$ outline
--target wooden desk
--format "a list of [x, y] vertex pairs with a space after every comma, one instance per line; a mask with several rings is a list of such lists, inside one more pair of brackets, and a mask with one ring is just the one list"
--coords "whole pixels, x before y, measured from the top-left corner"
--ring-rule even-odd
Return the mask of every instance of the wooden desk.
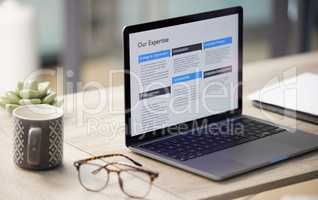
[[[115, 184], [99, 193], [91, 193], [84, 190], [78, 183], [76, 171], [72, 165], [73, 161], [93, 155], [112, 153], [123, 153], [130, 156], [139, 161], [146, 167], [160, 172], [159, 178], [155, 181], [155, 185], [148, 198], [153, 199], [231, 199], [261, 192], [280, 187], [316, 178], [318, 177], [318, 151], [286, 162], [262, 169], [222, 182], [215, 182], [135, 154], [129, 151], [124, 145], [123, 87], [119, 86], [100, 91], [90, 91], [66, 96], [64, 105], [65, 113], [65, 144], [64, 165], [58, 169], [50, 171], [32, 172], [16, 168], [12, 161], [12, 127], [10, 117], [4, 113], [0, 113], [0, 163], [0, 177], [2, 178], [0, 190], [1, 198], [8, 199], [120, 199], [126, 198]], [[264, 86], [270, 81], [283, 74], [290, 76], [295, 72], [299, 74], [305, 71], [318, 71], [318, 53], [301, 55], [256, 63], [244, 66], [244, 96]], [[248, 114], [289, 126], [296, 126], [307, 131], [318, 133], [318, 126], [309, 124], [285, 117], [259, 110], [251, 106], [251, 102], [244, 98], [244, 113]]]

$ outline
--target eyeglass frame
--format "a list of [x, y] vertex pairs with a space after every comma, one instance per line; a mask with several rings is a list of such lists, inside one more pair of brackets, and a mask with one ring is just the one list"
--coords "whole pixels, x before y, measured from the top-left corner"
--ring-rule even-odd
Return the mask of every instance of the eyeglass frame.
[[[81, 185], [88, 191], [94, 192], [98, 192], [106, 188], [108, 184], [109, 178], [107, 178], [105, 185], [101, 188], [97, 190], [93, 190], [85, 186], [82, 181], [80, 177], [80, 169], [81, 165], [86, 164], [90, 161], [96, 160], [104, 158], [115, 157], [117, 156], [125, 158], [137, 166], [135, 166], [122, 162], [110, 162], [104, 165], [97, 165], [101, 167], [100, 168], [93, 171], [92, 173], [98, 172], [100, 170], [104, 169], [107, 171], [108, 175], [113, 172], [117, 174], [120, 188], [122, 192], [131, 198], [136, 198], [141, 199], [146, 197], [149, 193], [153, 184], [153, 182], [159, 175], [159, 173], [142, 168], [144, 166], [143, 165], [129, 157], [123, 154], [108, 154], [106, 155], [96, 156], [89, 158], [76, 161], [73, 164], [76, 169], [77, 169], [78, 173], [78, 178]], [[146, 194], [142, 197], [140, 197], [129, 194], [124, 190], [123, 185], [123, 181], [121, 177], [120, 178], [120, 173], [124, 171], [130, 171], [133, 169], [135, 170], [146, 174], [150, 177], [149, 189]], [[111, 169], [107, 167], [112, 165], [116, 165], [128, 167], [132, 169]], [[88, 163], [91, 164], [95, 164], [93, 163]]]

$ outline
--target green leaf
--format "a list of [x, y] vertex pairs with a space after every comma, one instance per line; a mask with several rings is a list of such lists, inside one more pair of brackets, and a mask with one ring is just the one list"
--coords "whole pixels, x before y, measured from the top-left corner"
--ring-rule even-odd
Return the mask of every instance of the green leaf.
[[37, 104], [41, 104], [42, 103], [41, 99], [21, 99], [19, 102], [20, 105], [24, 105]]
[[0, 97], [0, 107], [5, 108], [5, 105], [10, 103], [8, 99], [5, 97]]
[[36, 80], [28, 80], [24, 82], [23, 90], [24, 89], [35, 90], [38, 90], [38, 81]]
[[50, 87], [47, 92], [47, 95], [49, 95], [53, 93], [55, 93]]
[[15, 92], [10, 91], [6, 93], [6, 98], [8, 99], [9, 103], [14, 104], [18, 104], [20, 99], [16, 94]]
[[56, 93], [54, 92], [50, 94], [45, 97], [42, 101], [44, 104], [50, 104], [54, 102], [52, 101], [54, 101], [56, 97]]
[[39, 91], [35, 90], [28, 89], [24, 89], [20, 91], [20, 96], [24, 99], [28, 99], [39, 98], [41, 96]]
[[40, 93], [41, 97], [45, 97], [47, 94], [48, 90], [50, 86], [50, 82], [46, 81], [44, 82], [42, 82], [38, 84], [38, 90]]
[[20, 92], [23, 88], [23, 82], [19, 81], [18, 80], [17, 86], [15, 90], [16, 95], [19, 96], [20, 94], [19, 95]]

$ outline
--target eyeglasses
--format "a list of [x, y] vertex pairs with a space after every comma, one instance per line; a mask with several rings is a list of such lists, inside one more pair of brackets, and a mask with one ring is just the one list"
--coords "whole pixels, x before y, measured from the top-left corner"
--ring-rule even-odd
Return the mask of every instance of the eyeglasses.
[[[111, 154], [107, 155], [103, 155], [81, 160], [74, 162], [74, 166], [75, 166], [78, 172], [78, 176], [80, 184], [88, 191], [97, 192], [103, 190], [108, 184], [111, 171], [112, 172], [116, 173], [118, 178], [119, 186], [123, 193], [132, 198], [145, 198], [149, 193], [151, 189], [153, 182], [159, 175], [158, 173], [144, 169], [141, 164], [126, 156], [122, 154]], [[134, 164], [132, 165], [122, 162], [105, 162], [104, 158], [109, 158], [112, 157], [122, 157], [128, 160]], [[99, 164], [92, 162], [93, 160], [103, 159], [106, 164]]]

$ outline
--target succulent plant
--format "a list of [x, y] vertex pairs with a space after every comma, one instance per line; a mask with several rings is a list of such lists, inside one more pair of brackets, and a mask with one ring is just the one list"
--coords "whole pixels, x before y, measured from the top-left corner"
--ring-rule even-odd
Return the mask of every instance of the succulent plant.
[[6, 92], [5, 95], [1, 96], [0, 99], [0, 107], [4, 108], [7, 112], [12, 113], [13, 110], [18, 107], [22, 105], [39, 104], [46, 104], [53, 105], [59, 107], [62, 105], [63, 101], [62, 99], [58, 98], [56, 94], [50, 87], [50, 83], [48, 81], [40, 82], [36, 81], [38, 80], [27, 80], [29, 81], [22, 82], [18, 82], [16, 87], [15, 90]]

